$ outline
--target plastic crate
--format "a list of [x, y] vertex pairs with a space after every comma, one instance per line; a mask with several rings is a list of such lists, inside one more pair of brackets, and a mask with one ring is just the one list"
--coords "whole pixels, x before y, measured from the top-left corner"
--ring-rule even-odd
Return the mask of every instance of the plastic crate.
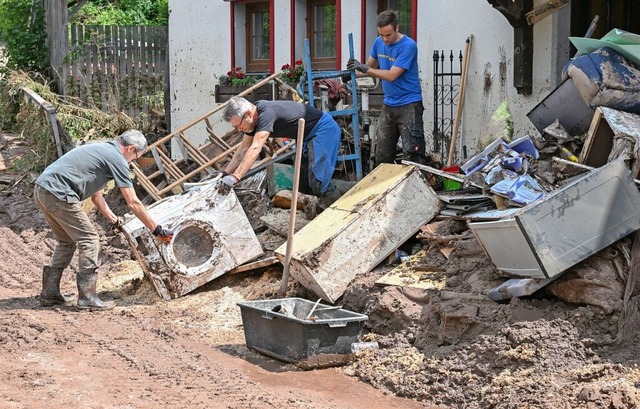
[[324, 304], [318, 304], [310, 318], [306, 318], [317, 303], [300, 298], [283, 298], [285, 299], [247, 301], [236, 303], [241, 309], [245, 338], [247, 347], [265, 355], [290, 363], [296, 363], [304, 367], [332, 366], [341, 362], [340, 356], [347, 356], [350, 352], [351, 344], [358, 341], [361, 330], [368, 317], [365, 315]]

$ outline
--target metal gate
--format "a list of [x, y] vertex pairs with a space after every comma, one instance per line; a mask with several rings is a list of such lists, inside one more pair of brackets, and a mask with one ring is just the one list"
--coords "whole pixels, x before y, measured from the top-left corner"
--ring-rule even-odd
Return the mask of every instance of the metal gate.
[[[451, 140], [451, 136], [455, 115], [455, 111], [458, 100], [459, 92], [459, 85], [462, 68], [462, 51], [459, 51], [459, 56], [455, 58], [453, 50], [449, 51], [449, 56], [445, 58], [445, 51], [441, 51], [435, 50], [433, 56], [433, 76], [434, 92], [433, 109], [434, 113], [433, 122], [433, 152], [440, 154], [443, 160], [447, 158]], [[453, 71], [457, 64], [456, 71]]]

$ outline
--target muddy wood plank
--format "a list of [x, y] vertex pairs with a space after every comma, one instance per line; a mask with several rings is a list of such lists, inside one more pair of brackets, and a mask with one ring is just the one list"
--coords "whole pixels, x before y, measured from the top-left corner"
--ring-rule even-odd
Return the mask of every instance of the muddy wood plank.
[[608, 156], [611, 149], [613, 133], [602, 117], [602, 110], [599, 106], [596, 110], [586, 137], [580, 157], [579, 162], [588, 166], [597, 167], [604, 165], [607, 161]]
[[[442, 204], [424, 176], [415, 167], [389, 164], [382, 164], [352, 188], [332, 205], [294, 235], [290, 273], [297, 281], [323, 299], [332, 303], [340, 297], [357, 274], [366, 274], [440, 212]], [[274, 251], [276, 255], [284, 261], [286, 243]]]
[[276, 256], [272, 256], [264, 259], [259, 260], [239, 266], [229, 271], [228, 274], [235, 274], [256, 269], [266, 267], [280, 262]]

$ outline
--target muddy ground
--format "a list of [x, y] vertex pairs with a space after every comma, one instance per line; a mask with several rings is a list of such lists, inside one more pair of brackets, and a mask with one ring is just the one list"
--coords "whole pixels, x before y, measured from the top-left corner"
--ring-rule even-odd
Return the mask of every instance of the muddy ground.
[[[415, 288], [375, 285], [376, 280], [396, 266], [384, 264], [355, 280], [339, 303], [349, 309], [370, 316], [362, 338], [379, 342], [380, 349], [367, 351], [341, 367], [308, 371], [260, 355], [246, 348], [238, 301], [274, 298], [278, 290], [282, 269], [277, 267], [221, 277], [182, 298], [167, 302], [161, 300], [143, 274], [122, 237], [108, 230], [99, 216], [95, 219], [102, 236], [102, 262], [99, 285], [102, 297], [116, 299], [116, 309], [101, 313], [78, 312], [73, 307], [43, 308], [38, 303], [42, 266], [48, 262], [55, 240], [30, 198], [34, 175], [13, 175], [5, 168], [8, 160], [24, 151], [17, 138], [4, 135], [0, 140], [0, 249], [2, 256], [0, 271], [0, 400], [2, 408], [59, 407], [131, 408], [172, 407], [197, 408], [413, 408], [424, 407], [479, 408], [626, 408], [638, 407], [640, 378], [635, 299], [631, 298], [625, 310], [623, 300], [630, 260], [631, 238], [590, 259], [556, 282], [554, 289], [546, 289], [529, 298], [497, 303], [485, 299], [486, 291], [503, 281], [472, 236], [464, 233], [464, 224], [444, 223], [439, 234], [460, 237], [446, 242], [413, 239], [409, 247], [422, 247], [430, 251], [420, 264], [438, 272], [446, 282], [445, 291], [428, 291]], [[75, 293], [74, 277], [76, 260], [63, 276], [63, 292]], [[315, 299], [314, 295], [295, 283], [290, 283], [287, 295]], [[274, 248], [279, 235], [264, 233], [266, 247]], [[114, 207], [118, 198], [109, 198]]]

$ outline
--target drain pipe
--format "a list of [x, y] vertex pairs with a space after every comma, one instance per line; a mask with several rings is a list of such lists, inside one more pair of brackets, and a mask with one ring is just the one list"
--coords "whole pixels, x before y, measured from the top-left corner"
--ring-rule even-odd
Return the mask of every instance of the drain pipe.
[[297, 201], [299, 185], [300, 171], [303, 145], [305, 121], [303, 117], [298, 120], [298, 130], [296, 144], [296, 154], [294, 164], [293, 187], [292, 192], [290, 216], [290, 224], [287, 241], [285, 259], [282, 279], [278, 295], [281, 298], [285, 296], [288, 284], [290, 266], [293, 243], [293, 239], [295, 232], [295, 224], [297, 208]]

